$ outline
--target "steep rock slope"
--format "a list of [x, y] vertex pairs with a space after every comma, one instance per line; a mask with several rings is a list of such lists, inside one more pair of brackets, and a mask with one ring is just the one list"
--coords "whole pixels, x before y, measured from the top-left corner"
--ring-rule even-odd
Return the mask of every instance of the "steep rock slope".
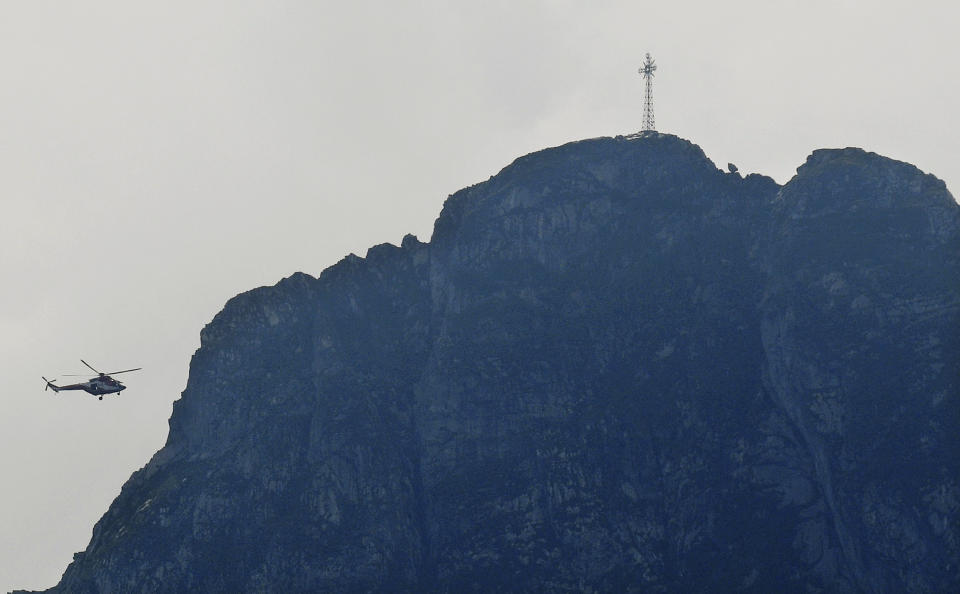
[[363, 258], [350, 256], [315, 279], [301, 274], [233, 298], [203, 331], [185, 392], [174, 407], [167, 444], [126, 485], [53, 592], [286, 591], [950, 591], [960, 585], [958, 450], [960, 290], [960, 211], [940, 181], [910, 166], [856, 149], [816, 151], [783, 188], [766, 177], [722, 173], [693, 144], [665, 134], [581, 141], [522, 157], [491, 179], [449, 197], [428, 245], [408, 236], [400, 246], [378, 245]]

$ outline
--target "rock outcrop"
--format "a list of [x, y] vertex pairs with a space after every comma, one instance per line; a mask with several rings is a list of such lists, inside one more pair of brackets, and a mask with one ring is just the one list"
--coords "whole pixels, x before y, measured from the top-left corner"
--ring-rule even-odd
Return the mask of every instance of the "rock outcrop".
[[648, 134], [577, 142], [522, 157], [492, 178], [449, 197], [428, 244], [411, 237], [341, 261], [315, 278], [301, 274], [233, 298], [203, 331], [185, 392], [174, 407], [167, 444], [132, 476], [53, 592], [547, 591], [960, 592], [960, 210], [941, 181], [912, 166], [856, 149], [816, 150], [784, 187], [765, 177], [721, 172], [695, 145], [670, 135]]

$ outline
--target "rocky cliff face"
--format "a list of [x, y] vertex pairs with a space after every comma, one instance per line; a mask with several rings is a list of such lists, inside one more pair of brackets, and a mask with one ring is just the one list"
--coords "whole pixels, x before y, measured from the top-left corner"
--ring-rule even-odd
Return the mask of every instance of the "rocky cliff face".
[[936, 592], [960, 590], [960, 210], [941, 181], [910, 166], [856, 149], [816, 151], [783, 188], [763, 176], [722, 173], [694, 145], [670, 135], [647, 135], [578, 142], [522, 157], [493, 178], [449, 197], [428, 245], [411, 237], [345, 259], [316, 278], [301, 274], [233, 298], [203, 331], [185, 392], [174, 408], [167, 445], [128, 482], [53, 592], [560, 591]]

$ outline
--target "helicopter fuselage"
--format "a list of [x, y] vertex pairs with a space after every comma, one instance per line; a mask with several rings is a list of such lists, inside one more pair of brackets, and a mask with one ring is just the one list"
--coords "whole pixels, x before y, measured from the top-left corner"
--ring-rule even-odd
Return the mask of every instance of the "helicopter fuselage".
[[83, 384], [78, 384], [85, 387], [81, 388], [92, 395], [101, 395], [115, 393], [119, 393], [127, 387], [109, 377], [104, 378], [94, 378]]
[[106, 394], [119, 393], [127, 387], [110, 377], [99, 377], [90, 379], [89, 381], [75, 384], [58, 386], [48, 381], [48, 387], [56, 392], [63, 390], [82, 390], [93, 395], [101, 396]]
[[107, 373], [101, 372], [94, 368], [81, 358], [81, 362], [99, 375], [85, 382], [67, 385], [56, 385], [54, 380], [48, 380], [44, 376], [43, 378], [46, 383], [45, 389], [51, 389], [57, 392], [64, 390], [82, 390], [93, 395], [97, 396], [102, 400], [104, 394], [118, 393], [127, 388], [124, 385], [110, 376], [110, 374], [117, 374], [140, 370], [141, 368], [128, 369], [120, 371], [115, 371]]

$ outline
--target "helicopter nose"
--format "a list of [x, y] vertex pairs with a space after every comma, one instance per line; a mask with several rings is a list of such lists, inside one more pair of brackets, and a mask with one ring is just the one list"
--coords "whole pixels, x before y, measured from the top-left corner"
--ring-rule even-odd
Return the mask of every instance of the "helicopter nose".
[[121, 385], [119, 388], [118, 392], [126, 389], [126, 386]]

